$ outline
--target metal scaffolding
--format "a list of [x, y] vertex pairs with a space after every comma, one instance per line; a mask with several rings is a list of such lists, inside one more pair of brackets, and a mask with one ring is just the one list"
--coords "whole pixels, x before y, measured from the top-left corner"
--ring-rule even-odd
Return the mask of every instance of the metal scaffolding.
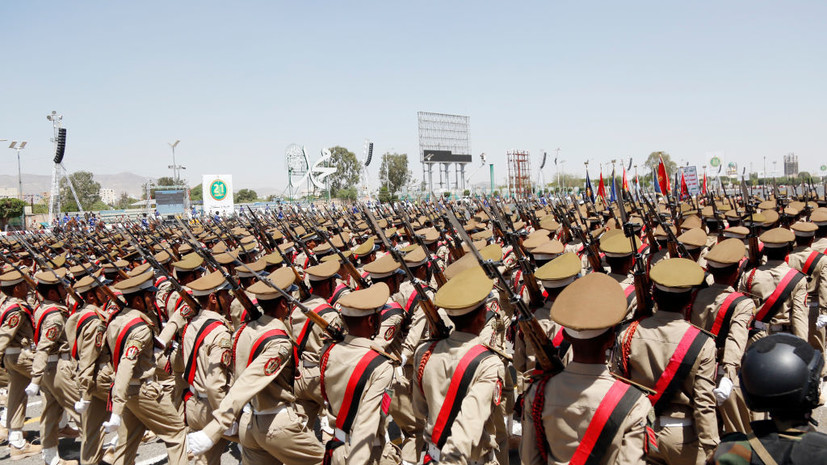
[[510, 194], [519, 197], [526, 197], [530, 195], [532, 191], [531, 184], [531, 178], [530, 157], [528, 151], [512, 150], [507, 152], [508, 166], [508, 182]]

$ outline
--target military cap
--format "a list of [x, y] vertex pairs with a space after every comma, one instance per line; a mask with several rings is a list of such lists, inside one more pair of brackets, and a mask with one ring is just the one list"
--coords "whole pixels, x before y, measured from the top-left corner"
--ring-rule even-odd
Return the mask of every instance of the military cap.
[[126, 249], [123, 256], [121, 257], [125, 260], [131, 260], [136, 259], [139, 255], [139, 251], [135, 248], [130, 246], [130, 247]]
[[237, 254], [230, 252], [221, 252], [223, 253], [218, 253], [214, 255], [214, 259], [221, 265], [225, 265], [233, 263], [238, 259]]
[[575, 254], [570, 252], [559, 256], [553, 259], [538, 269], [535, 274], [536, 278], [542, 281], [543, 287], [550, 288], [556, 288], [563, 287], [571, 283], [581, 271], [581, 259]]
[[[282, 267], [269, 274], [268, 279], [279, 288], [286, 292], [290, 292], [290, 288], [295, 281], [295, 275], [291, 269], [287, 267]], [[254, 294], [259, 301], [274, 300], [283, 296], [263, 281], [259, 281], [248, 287], [247, 291]]]
[[240, 277], [248, 278], [256, 275], [252, 272], [258, 273], [262, 272], [265, 268], [267, 264], [265, 259], [259, 259], [254, 262], [250, 263], [246, 263], [243, 265], [237, 265], [235, 268], [239, 278]]
[[437, 241], [440, 237], [439, 233], [435, 228], [431, 227], [432, 228], [427, 228], [414, 231], [415, 234], [419, 236], [424, 236], [424, 244], [430, 244]]
[[[475, 249], [480, 250], [486, 246], [487, 242], [484, 240], [477, 240], [472, 243], [472, 245]], [[462, 243], [462, 248], [464, 252], [468, 253], [471, 251], [470, 246], [465, 242]]]
[[69, 271], [64, 268], [58, 268], [53, 270], [54, 272], [48, 270], [39, 272], [34, 275], [34, 279], [38, 284], [42, 284], [51, 285], [60, 283], [60, 279], [66, 276]]
[[772, 200], [764, 200], [758, 204], [758, 208], [762, 210], [774, 210], [776, 206], [776, 202]]
[[312, 252], [317, 255], [321, 255], [326, 254], [332, 252], [332, 248], [331, 248], [330, 244], [325, 241], [321, 243], [312, 249]]
[[[608, 232], [600, 240], [600, 250], [604, 252], [607, 257], [616, 257], [618, 258], [628, 256], [636, 252], [632, 248], [630, 239], [623, 234], [622, 230], [616, 230], [616, 233]], [[639, 238], [635, 236], [634, 239], [636, 248], [640, 247], [641, 243]]]
[[119, 260], [111, 262], [106, 262], [102, 267], [104, 273], [108, 274], [117, 273], [118, 269], [122, 269], [126, 268], [129, 264], [129, 262], [122, 260]]
[[576, 339], [592, 339], [602, 334], [620, 322], [626, 314], [627, 306], [625, 295], [623, 290], [618, 282], [607, 275], [600, 273], [591, 273], [575, 281], [566, 287], [555, 300], [550, 311], [551, 319], [564, 327], [567, 334]]
[[775, 224], [779, 219], [779, 215], [776, 211], [772, 210], [767, 210], [760, 213], [764, 216], [763, 225], [768, 226]]
[[[467, 253], [459, 259], [450, 264], [444, 271], [444, 274], [447, 280], [451, 280], [455, 276], [456, 276], [466, 269], [479, 265], [475, 257], [472, 253]], [[481, 256], [487, 260], [498, 261], [502, 259], [503, 253], [502, 248], [497, 244], [491, 244], [479, 250]]]
[[564, 245], [558, 240], [555, 239], [544, 242], [532, 250], [531, 253], [535, 260], [551, 260], [564, 252]]
[[154, 255], [155, 260], [160, 264], [164, 264], [170, 261], [171, 258], [167, 252], [162, 250]]
[[220, 271], [215, 271], [205, 275], [189, 283], [188, 286], [192, 291], [192, 295], [196, 297], [207, 296], [222, 289], [226, 289], [230, 287], [229, 283], [224, 278]]
[[[663, 228], [660, 224], [655, 229], [654, 233], [653, 233], [656, 239], [666, 240], [668, 238], [668, 234]], [[676, 233], [676, 229], [675, 227], [670, 225], [669, 228], [673, 233]]]
[[[471, 239], [475, 241], [480, 240], [485, 240], [489, 239], [493, 235], [491, 230], [487, 229], [478, 232], [476, 232], [471, 235]], [[516, 224], [515, 226], [515, 231], [516, 229]]]
[[18, 271], [14, 270], [0, 275], [0, 287], [9, 287], [14, 286], [18, 284], [23, 281], [23, 277]]
[[82, 277], [88, 273], [91, 268], [92, 267], [88, 265], [80, 264], [81, 265], [76, 265], [69, 268], [69, 271], [74, 278], [78, 279]]
[[427, 262], [427, 256], [424, 250], [421, 245], [416, 245], [412, 250], [405, 254], [404, 259], [409, 267], [415, 267], [423, 265]]
[[715, 211], [711, 205], [709, 205], [702, 208], [701, 213], [704, 219], [708, 222], [717, 222], [720, 220], [719, 219], [715, 217]]
[[[758, 226], [765, 224], [768, 220], [773, 218], [768, 218], [765, 214], [761, 213], [754, 213], [743, 218], [744, 224], [748, 225], [753, 223]], [[777, 212], [776, 214], [775, 220], [777, 220]]]
[[548, 231], [555, 231], [561, 226], [555, 219], [552, 215], [548, 215], [541, 219], [539, 224], [540, 228], [544, 229]]
[[819, 228], [813, 223], [801, 221], [798, 221], [791, 226], [791, 230], [794, 232], [795, 236], [806, 237], [812, 237], [815, 235], [815, 231]]
[[386, 238], [391, 238], [397, 235], [399, 231], [395, 227], [391, 227], [384, 230], [384, 234]]
[[134, 268], [127, 273], [128, 276], [137, 276], [149, 270], [150, 270], [151, 266], [149, 263], [144, 263]]
[[793, 201], [789, 203], [787, 207], [795, 210], [799, 212], [804, 209], [806, 205], [804, 202], [798, 201]]
[[391, 254], [387, 254], [382, 257], [367, 264], [363, 268], [363, 270], [369, 273], [372, 278], [376, 278], [378, 279], [387, 277], [396, 272], [401, 271], [401, 265], [397, 262]]
[[740, 220], [741, 216], [736, 210], [732, 209], [731, 209], [726, 212], [725, 216], [729, 219]]
[[340, 263], [336, 260], [328, 260], [314, 266], [309, 267], [304, 271], [307, 273], [309, 281], [323, 281], [335, 277], [340, 267]]
[[[322, 262], [332, 261], [341, 263], [341, 259], [340, 259], [338, 254], [330, 254], [320, 258], [321, 263]], [[350, 250], [345, 250], [343, 251], [339, 251], [346, 257], [351, 257], [352, 255], [352, 251]]]
[[744, 239], [748, 235], [750, 231], [747, 227], [743, 226], [735, 226], [724, 229], [723, 236], [729, 238], [733, 238]]
[[375, 249], [375, 236], [370, 236], [361, 244], [355, 248], [353, 250], [354, 255], [358, 257], [371, 254]]
[[219, 242], [214, 245], [211, 250], [215, 254], [223, 253], [227, 251], [228, 251], [228, 247], [226, 243], [224, 242]]
[[784, 228], [778, 227], [769, 230], [760, 235], [759, 239], [764, 243], [765, 247], [774, 248], [780, 248], [788, 246], [790, 242], [795, 241], [795, 234], [791, 231]]
[[705, 257], [708, 267], [713, 268], [724, 268], [739, 263], [745, 256], [745, 247], [742, 240], [734, 238], [730, 238], [722, 241], [715, 245]]
[[536, 230], [532, 232], [528, 235], [524, 241], [524, 242], [536, 236], [542, 236], [549, 237], [552, 231], [544, 229], [536, 229]]
[[158, 290], [154, 286], [154, 275], [151, 271], [143, 274], [133, 277], [127, 279], [119, 282], [114, 285], [114, 288], [123, 294], [128, 295], [144, 291], [149, 291], [154, 292]]
[[540, 234], [541, 235], [533, 235], [525, 239], [522, 244], [526, 251], [530, 252], [542, 244], [551, 240], [548, 235], [544, 235]]
[[676, 293], [686, 292], [701, 284], [704, 278], [704, 273], [702, 268], [695, 261], [684, 258], [671, 258], [659, 262], [650, 269], [650, 279], [654, 282], [656, 287], [664, 291]]
[[178, 252], [181, 255], [186, 254], [192, 252], [193, 248], [189, 244], [185, 243], [179, 247]]
[[64, 245], [64, 243], [62, 241], [58, 241], [50, 245], [50, 248], [55, 249], [59, 249], [63, 247]]
[[794, 217], [800, 214], [800, 209], [798, 209], [792, 206], [787, 206], [784, 210], [784, 215], [790, 217]]
[[699, 228], [702, 226], [702, 222], [700, 218], [696, 215], [692, 215], [685, 217], [681, 224], [681, 230], [687, 230], [695, 228]]
[[390, 296], [390, 290], [386, 284], [381, 282], [372, 285], [368, 288], [354, 291], [341, 297], [338, 302], [341, 314], [350, 317], [363, 317], [378, 313], [385, 304]]
[[693, 228], [686, 231], [677, 238], [679, 242], [683, 243], [685, 247], [689, 250], [701, 248], [706, 245], [707, 237], [706, 233], [699, 227], [697, 228]]
[[476, 231], [480, 229], [484, 229], [485, 224], [481, 224], [477, 223], [473, 218], [467, 222], [464, 226], [465, 231], [469, 233]]
[[85, 275], [76, 282], [73, 287], [75, 291], [79, 294], [84, 293], [98, 286], [99, 284], [98, 280], [90, 275]]
[[434, 304], [444, 309], [449, 316], [460, 316], [468, 313], [477, 308], [487, 300], [493, 288], [493, 283], [480, 266], [474, 266], [457, 274], [438, 290], [434, 298]]
[[810, 220], [819, 227], [823, 226], [827, 226], [827, 211], [819, 209], [816, 209], [810, 216]]
[[513, 230], [518, 233], [522, 232], [526, 225], [524, 221], [518, 220], [520, 221], [514, 221], [513, 224]]
[[178, 271], [186, 272], [195, 270], [202, 266], [203, 260], [200, 256], [195, 253], [190, 253], [190, 254], [183, 256], [181, 260], [172, 263], [172, 266]]
[[52, 266], [56, 267], [57, 268], [62, 267], [66, 262], [66, 255], [65, 253], [49, 258], [51, 259], [47, 259], [48, 263]]

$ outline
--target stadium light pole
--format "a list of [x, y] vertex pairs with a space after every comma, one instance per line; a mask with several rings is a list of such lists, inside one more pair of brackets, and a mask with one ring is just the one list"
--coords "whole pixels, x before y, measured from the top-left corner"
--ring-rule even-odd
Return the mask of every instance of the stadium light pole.
[[[18, 170], [18, 194], [21, 201], [23, 200], [22, 179], [21, 163], [20, 154], [21, 150], [25, 149], [28, 141], [22, 141], [18, 146], [18, 141], [13, 141], [8, 148], [15, 150], [17, 154]], [[25, 210], [21, 215], [21, 229], [25, 230]]]
[[180, 140], [177, 140], [173, 143], [169, 143], [167, 144], [171, 147], [173, 160], [173, 165], [169, 166], [173, 171], [173, 179], [176, 184], [178, 180], [178, 171], [177, 171], [179, 167], [176, 165], [175, 154], [175, 149], [180, 142]]

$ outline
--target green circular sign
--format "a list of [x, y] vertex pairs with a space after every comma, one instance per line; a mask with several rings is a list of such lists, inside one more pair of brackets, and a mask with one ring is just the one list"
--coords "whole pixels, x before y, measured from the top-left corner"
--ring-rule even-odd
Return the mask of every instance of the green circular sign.
[[225, 182], [219, 179], [217, 179], [210, 184], [210, 196], [214, 199], [218, 201], [223, 200], [227, 196], [228, 192], [227, 186]]
[[721, 165], [721, 160], [719, 157], [715, 156], [710, 159], [710, 166], [715, 167], [717, 167]]
[[822, 172], [827, 171], [827, 165], [822, 165], [821, 164], [820, 169]]

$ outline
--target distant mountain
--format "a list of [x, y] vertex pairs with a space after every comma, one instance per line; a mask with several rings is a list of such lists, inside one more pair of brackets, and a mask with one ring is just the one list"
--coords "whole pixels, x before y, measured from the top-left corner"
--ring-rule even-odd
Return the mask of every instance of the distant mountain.
[[[139, 198], [141, 194], [142, 186], [149, 180], [154, 178], [143, 176], [128, 172], [113, 174], [101, 174], [95, 173], [94, 178], [101, 186], [101, 188], [109, 188], [114, 190], [118, 196], [124, 192], [131, 197], [135, 198]], [[51, 175], [39, 175], [22, 173], [23, 191], [27, 194], [36, 193], [40, 194], [49, 192], [51, 188]], [[6, 175], [4, 174], [0, 176], [0, 188], [17, 188], [18, 184], [18, 179], [16, 175]]]

